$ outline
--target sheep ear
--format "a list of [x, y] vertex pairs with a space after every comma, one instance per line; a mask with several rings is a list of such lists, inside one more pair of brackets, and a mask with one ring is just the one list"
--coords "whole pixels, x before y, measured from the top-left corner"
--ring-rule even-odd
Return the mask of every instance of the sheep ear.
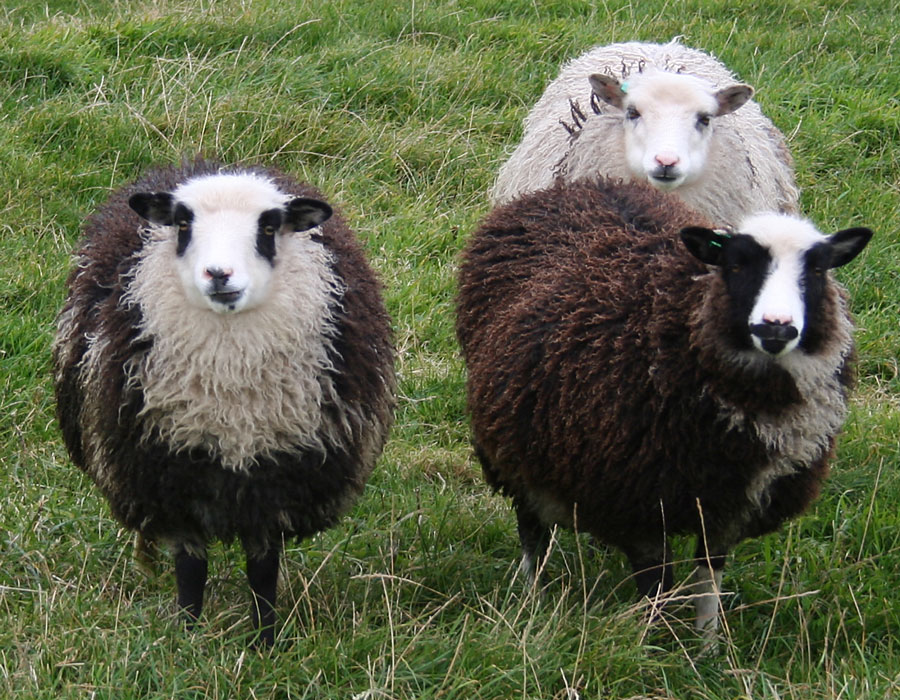
[[610, 76], [601, 74], [593, 74], [589, 76], [589, 81], [593, 91], [601, 100], [619, 109], [623, 109], [624, 97], [625, 93], [620, 84], [616, 79]]
[[715, 230], [702, 227], [686, 227], [681, 230], [680, 235], [682, 241], [692, 255], [704, 263], [711, 265], [723, 265], [724, 249], [731, 236], [728, 232], [720, 229]]
[[173, 206], [174, 200], [172, 194], [167, 192], [150, 193], [146, 192], [140, 192], [131, 196], [128, 201], [129, 205], [138, 215], [154, 224], [168, 226], [173, 224]]
[[754, 93], [754, 89], [750, 86], [745, 84], [737, 84], [726, 88], [721, 89], [716, 92], [715, 96], [718, 103], [718, 109], [716, 116], [726, 115], [735, 111], [746, 103], [751, 98]]
[[288, 225], [298, 232], [310, 229], [319, 225], [331, 217], [333, 210], [329, 205], [316, 199], [306, 198], [294, 198], [286, 206], [286, 217]]
[[828, 242], [832, 252], [830, 267], [835, 268], [842, 266], [850, 262], [860, 253], [870, 240], [873, 234], [871, 229], [863, 227], [855, 227], [839, 231], [829, 237]]

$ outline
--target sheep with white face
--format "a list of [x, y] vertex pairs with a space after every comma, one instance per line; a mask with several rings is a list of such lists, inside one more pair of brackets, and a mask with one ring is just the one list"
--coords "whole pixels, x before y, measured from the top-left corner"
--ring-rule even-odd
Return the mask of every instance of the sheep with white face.
[[595, 95], [622, 113], [624, 148], [628, 166], [636, 179], [644, 179], [661, 189], [669, 190], [688, 185], [703, 176], [714, 128], [713, 119], [734, 112], [752, 98], [753, 90], [749, 85], [738, 84], [717, 90], [707, 82], [692, 76], [650, 69], [621, 83], [610, 75], [592, 74], [589, 81]]
[[794, 180], [793, 161], [783, 136], [751, 97], [755, 93], [711, 54], [673, 42], [663, 44], [632, 42], [598, 46], [565, 64], [525, 118], [523, 137], [499, 171], [490, 195], [493, 204], [501, 204], [523, 194], [549, 187], [559, 180], [566, 182], [601, 176], [649, 182], [659, 189], [669, 191], [711, 221], [734, 226], [747, 216], [762, 211], [797, 214], [799, 193]]
[[275, 607], [280, 555], [284, 540], [310, 536], [336, 524], [359, 496], [388, 436], [395, 402], [394, 356], [389, 321], [377, 281], [353, 232], [311, 186], [270, 168], [225, 166], [200, 159], [183, 167], [153, 169], [138, 182], [116, 190], [86, 223], [53, 348], [58, 419], [71, 460], [97, 484], [117, 520], [146, 540], [165, 544], [174, 555], [177, 603], [191, 623], [201, 615], [207, 576], [207, 546], [212, 540], [240, 541], [246, 554], [252, 620], [261, 644], [271, 645], [275, 638]]
[[331, 216], [331, 208], [323, 202], [308, 198], [288, 198], [259, 175], [241, 173], [194, 179], [181, 185], [171, 193], [135, 193], [128, 203], [139, 215], [158, 226], [176, 227], [177, 231], [177, 265], [186, 298], [192, 304], [223, 313], [255, 308], [267, 298], [276, 251], [276, 236], [305, 231], [319, 225]]

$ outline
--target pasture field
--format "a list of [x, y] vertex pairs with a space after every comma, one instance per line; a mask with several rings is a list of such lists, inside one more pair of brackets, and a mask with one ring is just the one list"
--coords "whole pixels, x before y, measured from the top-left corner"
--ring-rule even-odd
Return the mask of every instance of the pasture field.
[[[0, 0], [0, 698], [562, 699], [845, 700], [900, 697], [900, 373], [897, 362], [900, 328], [900, 21], [895, 3], [878, 0], [446, 0], [192, 0]], [[861, 257], [838, 274], [850, 292], [858, 326], [859, 384], [831, 476], [814, 508], [776, 534], [740, 544], [726, 568], [725, 631], [719, 653], [699, 656], [689, 606], [673, 607], [662, 622], [647, 627], [622, 554], [594, 549], [586, 537], [560, 531], [555, 540], [543, 598], [514, 578], [519, 551], [510, 504], [486, 488], [470, 449], [464, 403], [464, 371], [453, 334], [455, 264], [466, 237], [486, 211], [492, 177], [521, 134], [521, 120], [565, 60], [596, 44], [635, 39], [664, 42], [674, 36], [713, 53], [756, 89], [758, 102], [790, 140], [805, 212], [825, 231], [868, 224], [877, 234]], [[155, 574], [143, 574], [132, 558], [132, 538], [111, 519], [105, 502], [67, 458], [54, 418], [49, 351], [80, 222], [110, 191], [155, 163], [174, 163], [199, 151], [226, 161], [272, 163], [319, 186], [359, 233], [382, 279], [396, 331], [401, 393], [395, 430], [363, 498], [337, 528], [306, 542], [288, 543], [280, 596], [278, 645], [272, 653], [249, 650], [248, 594], [239, 547], [211, 547], [211, 580], [203, 623], [185, 632], [175, 610], [172, 564], [162, 556]]]

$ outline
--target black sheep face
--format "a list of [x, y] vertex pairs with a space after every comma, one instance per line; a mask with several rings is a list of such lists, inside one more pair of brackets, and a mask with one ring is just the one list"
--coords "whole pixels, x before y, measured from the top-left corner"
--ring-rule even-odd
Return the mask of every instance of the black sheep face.
[[719, 267], [730, 299], [730, 328], [733, 342], [737, 349], [759, 351], [773, 357], [783, 357], [797, 348], [814, 353], [824, 333], [826, 295], [829, 282], [828, 270], [848, 263], [858, 255], [871, 238], [872, 232], [866, 228], [850, 228], [826, 237], [805, 220], [782, 215], [766, 214], [751, 217], [743, 222], [737, 233], [693, 227], [683, 229], [680, 236], [690, 252], [703, 262]]
[[277, 258], [278, 237], [317, 227], [331, 216], [332, 210], [327, 204], [311, 198], [292, 198], [279, 190], [269, 180], [250, 173], [209, 175], [188, 180], [172, 192], [136, 193], [128, 200], [131, 208], [151, 223], [174, 229], [173, 264], [177, 269], [185, 296], [189, 303], [219, 313], [237, 312], [258, 306], [267, 298]]

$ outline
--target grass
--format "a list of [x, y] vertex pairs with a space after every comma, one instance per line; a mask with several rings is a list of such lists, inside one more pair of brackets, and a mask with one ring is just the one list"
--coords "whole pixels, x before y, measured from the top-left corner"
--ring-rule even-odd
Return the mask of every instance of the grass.
[[[48, 0], [40, 4], [0, 2], [0, 488], [0, 696], [30, 698], [574, 698], [829, 699], [893, 697], [900, 692], [900, 609], [895, 600], [900, 577], [898, 312], [900, 300], [900, 86], [897, 12], [876, 0], [761, 0], [752, 6], [721, 0], [415, 2], [221, 0], [144, 2]], [[825, 231], [864, 222], [877, 236], [860, 260], [841, 271], [858, 321], [860, 383], [829, 483], [811, 511], [776, 534], [740, 545], [725, 572], [727, 632], [720, 653], [699, 657], [688, 609], [675, 609], [658, 625], [646, 626], [621, 554], [596, 550], [573, 533], [557, 532], [543, 599], [515, 578], [518, 545], [508, 504], [487, 490], [468, 446], [463, 373], [452, 332], [456, 255], [487, 206], [486, 193], [500, 164], [520, 135], [521, 119], [565, 60], [599, 43], [632, 39], [666, 40], [676, 35], [714, 53], [757, 89], [759, 103], [791, 140], [805, 210]], [[80, 222], [110, 191], [154, 163], [173, 162], [198, 151], [230, 161], [272, 163], [318, 184], [352, 221], [384, 281], [398, 345], [401, 399], [392, 440], [360, 503], [338, 528], [287, 549], [279, 611], [281, 625], [275, 654], [249, 650], [248, 594], [237, 547], [212, 548], [211, 588], [202, 626], [187, 633], [176, 618], [171, 564], [163, 558], [155, 575], [143, 576], [132, 559], [130, 535], [119, 529], [90, 482], [68, 462], [54, 419], [48, 353]]]

